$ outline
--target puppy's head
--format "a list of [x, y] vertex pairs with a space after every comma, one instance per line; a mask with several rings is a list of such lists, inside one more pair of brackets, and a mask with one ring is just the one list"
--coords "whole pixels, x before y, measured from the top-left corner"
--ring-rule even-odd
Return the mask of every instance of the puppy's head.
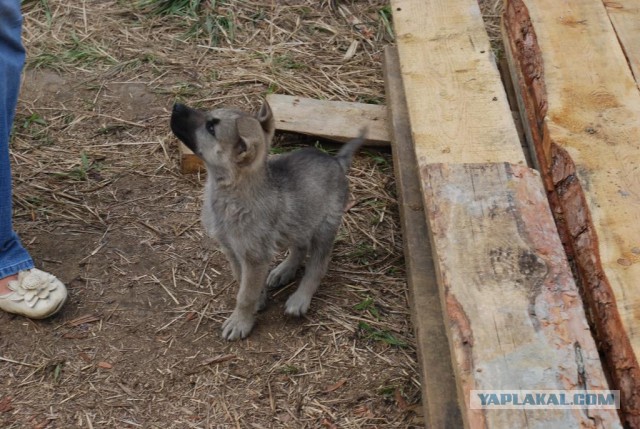
[[182, 104], [176, 103], [173, 107], [171, 119], [171, 128], [176, 137], [180, 140], [205, 162], [210, 172], [214, 174], [217, 181], [235, 181], [238, 176], [251, 173], [264, 164], [275, 129], [275, 124], [270, 107], [265, 100], [260, 110], [255, 116], [236, 110], [222, 108], [209, 111], [203, 111], [190, 108]]

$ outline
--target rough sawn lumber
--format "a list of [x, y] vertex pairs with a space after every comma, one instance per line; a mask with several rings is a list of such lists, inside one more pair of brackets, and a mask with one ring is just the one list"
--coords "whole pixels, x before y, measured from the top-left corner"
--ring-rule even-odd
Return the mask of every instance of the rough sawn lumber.
[[422, 402], [426, 427], [433, 428], [462, 428], [462, 422], [449, 346], [446, 334], [437, 281], [431, 251], [415, 154], [410, 132], [411, 131], [402, 83], [397, 50], [389, 45], [385, 50], [384, 65], [385, 85], [390, 127], [394, 169], [398, 194], [408, 289], [410, 294], [410, 305], [420, 367]]
[[509, 111], [508, 101], [493, 56], [478, 4], [476, 0], [392, 0], [391, 4], [401, 69], [417, 159], [420, 164], [445, 162], [506, 162], [525, 164], [525, 158], [518, 139], [517, 131]]
[[465, 426], [472, 428], [569, 427], [612, 428], [621, 426], [615, 410], [510, 410], [491, 411], [470, 409], [470, 390], [499, 389], [567, 390], [606, 389], [607, 385], [594, 341], [589, 331], [582, 302], [566, 259], [539, 175], [528, 167], [502, 163], [485, 164], [436, 164], [423, 167], [422, 176], [426, 210], [444, 307], [460, 385], [465, 406]]
[[624, 51], [637, 84], [640, 89], [640, 2], [637, 0], [610, 0], [604, 2], [615, 30], [617, 36]]
[[341, 142], [346, 142], [358, 136], [363, 127], [367, 127], [366, 146], [389, 146], [389, 128], [387, 122], [387, 108], [383, 105], [378, 105], [352, 102], [320, 100], [308, 98], [276, 94], [269, 94], [266, 98], [273, 112], [276, 125], [276, 129], [315, 136]]
[[623, 51], [601, 0], [542, 0], [530, 1], [514, 0], [507, 3], [504, 19], [505, 43], [525, 117], [528, 138], [534, 149], [565, 247], [574, 263], [594, 333], [614, 388], [621, 391], [621, 414], [625, 423], [631, 427], [640, 427], [640, 292], [640, 96]]

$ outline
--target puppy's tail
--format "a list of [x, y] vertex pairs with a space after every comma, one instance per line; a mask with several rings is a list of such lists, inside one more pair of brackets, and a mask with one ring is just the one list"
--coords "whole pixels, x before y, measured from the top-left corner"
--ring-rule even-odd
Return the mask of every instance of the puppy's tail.
[[336, 158], [342, 169], [345, 174], [349, 169], [354, 155], [359, 149], [365, 141], [365, 137], [367, 133], [368, 129], [365, 127], [360, 130], [359, 136], [345, 144], [339, 151]]

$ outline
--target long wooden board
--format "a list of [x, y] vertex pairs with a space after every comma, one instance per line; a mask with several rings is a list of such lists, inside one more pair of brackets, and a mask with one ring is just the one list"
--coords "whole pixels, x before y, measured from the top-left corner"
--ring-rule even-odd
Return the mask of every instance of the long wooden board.
[[607, 383], [594, 341], [589, 331], [582, 302], [562, 247], [539, 175], [528, 167], [502, 163], [485, 164], [436, 164], [423, 167], [421, 174], [425, 193], [425, 204], [438, 276], [455, 359], [457, 375], [465, 407], [465, 426], [472, 428], [519, 428], [622, 427], [615, 410], [508, 410], [491, 411], [470, 409], [471, 390], [531, 389], [538, 390], [558, 390], [607, 389]]
[[627, 58], [637, 84], [640, 89], [640, 3], [636, 0], [606, 0], [604, 2], [620, 42]]
[[525, 158], [519, 143], [517, 132], [509, 112], [508, 103], [493, 56], [478, 4], [476, 0], [392, 0], [391, 4], [406, 97], [418, 162], [422, 165], [426, 163], [469, 162], [506, 162], [525, 164]]
[[537, 158], [564, 243], [575, 264], [594, 332], [614, 387], [621, 391], [623, 420], [631, 427], [640, 427], [640, 298], [640, 94], [601, 0], [512, 0], [507, 5], [504, 21], [507, 50], [523, 107], [526, 114], [527, 135], [537, 154]]
[[461, 428], [462, 424], [448, 340], [446, 335], [438, 288], [427, 228], [420, 183], [402, 82], [397, 51], [391, 45], [385, 49], [384, 66], [386, 97], [389, 113], [389, 119], [395, 176], [398, 193], [408, 288], [410, 293], [410, 304], [421, 374], [422, 402], [425, 418], [426, 428]]

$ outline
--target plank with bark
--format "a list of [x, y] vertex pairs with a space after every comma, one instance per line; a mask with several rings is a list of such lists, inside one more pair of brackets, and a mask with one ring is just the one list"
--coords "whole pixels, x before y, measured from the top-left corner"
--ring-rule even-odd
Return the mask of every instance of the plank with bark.
[[512, 0], [507, 3], [504, 20], [505, 45], [525, 118], [526, 134], [536, 153], [537, 163], [542, 174], [564, 244], [575, 266], [593, 330], [614, 388], [621, 391], [621, 414], [625, 423], [632, 427], [640, 427], [640, 298], [640, 177], [640, 96], [623, 51], [601, 0], [568, 0], [560, 2], [553, 0]]
[[472, 390], [560, 390], [607, 389], [607, 383], [593, 338], [590, 334], [581, 298], [566, 259], [539, 175], [528, 167], [504, 163], [478, 164], [433, 164], [422, 167], [421, 173], [425, 204], [436, 268], [462, 400], [465, 427], [474, 428], [572, 427], [607, 428], [622, 427], [615, 410], [506, 410], [471, 409]]

